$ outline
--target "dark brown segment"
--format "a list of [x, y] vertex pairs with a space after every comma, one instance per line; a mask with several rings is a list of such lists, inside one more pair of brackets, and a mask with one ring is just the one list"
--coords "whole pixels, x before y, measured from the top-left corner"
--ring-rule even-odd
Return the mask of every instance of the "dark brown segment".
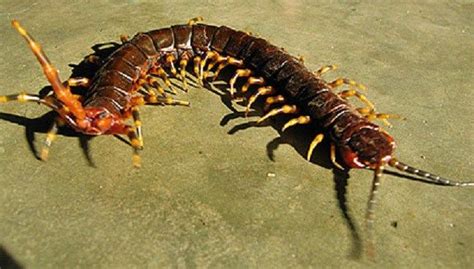
[[120, 59], [127, 62], [133, 66], [134, 66], [140, 70], [140, 72], [144, 72], [148, 70], [148, 67], [149, 63], [147, 58], [141, 50], [139, 49], [134, 45], [130, 43], [126, 43], [115, 53], [112, 56], [110, 61], [113, 61], [115, 59]]
[[173, 33], [171, 29], [172, 28], [164, 28], [162, 29], [154, 30], [147, 33], [152, 39], [154, 43], [156, 48], [161, 52], [165, 52], [174, 51], [174, 42]]
[[175, 25], [171, 27], [174, 35], [174, 45], [176, 49], [181, 50], [190, 50], [192, 49], [191, 44], [192, 26], [188, 25]]
[[256, 38], [249, 35], [241, 31], [235, 31], [226, 45], [224, 51], [225, 54], [230, 56], [235, 57], [239, 56], [240, 52], [246, 47], [249, 42], [256, 39]]
[[91, 87], [91, 89], [98, 88], [104, 86], [114, 86], [124, 90], [124, 91], [128, 91], [133, 88], [132, 87], [134, 82], [130, 78], [119, 71], [115, 70], [105, 70], [107, 71], [103, 71], [96, 81], [93, 82], [93, 87]]
[[137, 47], [145, 54], [147, 58], [153, 58], [157, 57], [158, 53], [156, 49], [152, 39], [148, 34], [142, 33], [138, 33], [138, 34], [134, 36], [130, 43], [134, 44]]
[[308, 83], [301, 87], [298, 91], [297, 95], [295, 95], [294, 100], [296, 100], [297, 104], [303, 108], [306, 106], [304, 105], [309, 103], [308, 102], [312, 100], [315, 96], [325, 92], [331, 91], [329, 89], [323, 81], [314, 77], [313, 77], [309, 79]]
[[302, 66], [302, 65], [294, 60], [289, 60], [274, 76], [274, 79], [277, 85], [285, 85], [287, 81], [287, 79], [291, 77], [292, 75], [301, 70]]
[[222, 27], [219, 27], [214, 35], [213, 39], [211, 43], [211, 48], [219, 53], [222, 53], [231, 36], [235, 33], [235, 30], [225, 26], [220, 26]]
[[301, 68], [298, 70], [286, 80], [286, 83], [282, 85], [283, 91], [289, 96], [295, 99], [300, 93], [300, 90], [305, 86], [310, 83], [312, 76], [313, 75], [304, 68]]
[[250, 43], [248, 47], [245, 50], [245, 54], [241, 57], [247, 64], [254, 68], [258, 70], [267, 62], [272, 59], [272, 57], [278, 52], [282, 50], [272, 45], [264, 39], [259, 39], [254, 42]]
[[193, 48], [196, 53], [201, 54], [206, 51], [210, 50], [210, 45], [212, 41], [214, 35], [218, 28], [218, 27], [210, 25], [198, 24], [194, 24], [196, 25], [193, 25], [192, 37], [192, 41], [191, 43]]
[[260, 70], [260, 73], [266, 78], [272, 79], [283, 67], [287, 62], [292, 60], [292, 57], [286, 53], [282, 52], [284, 51], [279, 51], [268, 61], [265, 64]]
[[123, 60], [123, 58], [118, 57], [114, 57], [105, 65], [103, 70], [116, 70], [120, 72], [129, 77], [130, 77], [131, 80], [135, 81], [139, 78], [140, 74], [140, 69], [135, 66], [133, 66], [129, 63]]
[[88, 99], [85, 103], [90, 105], [91, 104], [93, 100], [95, 100], [99, 98], [107, 98], [111, 100], [110, 102], [119, 110], [121, 110], [125, 108], [130, 101], [130, 95], [125, 93], [123, 90], [114, 86], [100, 86], [102, 87], [98, 87], [93, 90], [91, 95], [86, 99]]

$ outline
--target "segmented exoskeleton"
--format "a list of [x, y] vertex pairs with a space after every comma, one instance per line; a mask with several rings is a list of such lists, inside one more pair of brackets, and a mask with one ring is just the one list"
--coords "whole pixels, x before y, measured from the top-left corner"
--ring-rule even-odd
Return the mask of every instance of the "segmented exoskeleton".
[[[40, 47], [16, 20], [12, 22], [15, 29], [25, 38], [41, 65], [54, 93], [45, 97], [31, 94], [18, 94], [0, 97], [0, 102], [16, 100], [37, 102], [48, 106], [58, 113], [58, 122], [64, 122], [78, 132], [90, 135], [115, 134], [128, 135], [133, 149], [133, 165], [140, 166], [138, 151], [144, 146], [138, 107], [144, 104], [159, 104], [188, 105], [188, 102], [171, 99], [162, 86], [166, 86], [168, 91], [174, 91], [169, 76], [181, 79], [186, 90], [188, 73], [187, 67], [192, 66], [193, 73], [201, 83], [212, 77], [217, 78], [223, 69], [232, 67], [234, 73], [229, 82], [230, 95], [251, 93], [246, 108], [247, 113], [258, 97], [266, 97], [266, 107], [270, 108], [281, 105], [268, 111], [257, 123], [279, 114], [298, 114], [284, 125], [283, 129], [299, 124], [317, 123], [325, 132], [317, 134], [309, 147], [307, 157], [309, 160], [315, 147], [325, 136], [330, 138], [330, 156], [335, 166], [340, 167], [336, 160], [337, 153], [343, 165], [348, 168], [369, 168], [374, 170], [373, 185], [368, 204], [366, 219], [371, 243], [375, 198], [382, 173], [387, 165], [408, 173], [417, 175], [430, 182], [451, 186], [473, 186], [474, 182], [456, 182], [416, 169], [398, 161], [393, 155], [395, 144], [393, 138], [370, 120], [381, 119], [388, 124], [387, 119], [396, 115], [376, 113], [373, 104], [356, 89], [364, 87], [349, 79], [341, 78], [328, 83], [320, 77], [335, 66], [325, 66], [315, 72], [308, 70], [301, 61], [263, 39], [225, 26], [220, 27], [198, 23], [193, 19], [190, 23], [137, 34], [130, 40], [123, 39], [124, 43], [107, 59], [91, 80], [84, 78], [71, 78], [65, 82], [61, 81], [56, 70], [49, 61]], [[45, 147], [41, 153], [44, 160], [47, 156], [49, 147], [57, 130], [56, 124], [48, 134]], [[358, 97], [367, 107], [356, 109], [346, 101], [347, 97]], [[84, 97], [71, 93], [71, 86], [80, 86], [88, 90]], [[344, 84], [349, 85], [350, 89], [337, 93], [334, 89]], [[235, 86], [239, 79], [247, 79], [239, 91]], [[133, 117], [134, 127], [124, 121]]]

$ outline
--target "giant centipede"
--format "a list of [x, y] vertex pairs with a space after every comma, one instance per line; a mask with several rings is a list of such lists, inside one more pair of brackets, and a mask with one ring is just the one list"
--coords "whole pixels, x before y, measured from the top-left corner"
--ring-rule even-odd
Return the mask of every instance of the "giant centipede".
[[[72, 77], [63, 82], [40, 46], [16, 20], [12, 20], [12, 25], [26, 41], [39, 62], [53, 90], [51, 94], [44, 96], [24, 93], [0, 96], [0, 102], [14, 101], [39, 103], [47, 106], [57, 113], [56, 120], [48, 134], [41, 155], [42, 160], [47, 158], [50, 146], [58, 130], [58, 124], [65, 124], [79, 133], [95, 136], [100, 135], [125, 135], [129, 138], [133, 153], [133, 166], [140, 167], [139, 151], [143, 148], [142, 127], [138, 108], [144, 104], [189, 105], [189, 102], [172, 99], [164, 89], [174, 92], [170, 77], [182, 80], [183, 88], [187, 90], [187, 77], [191, 75], [188, 69], [193, 71], [198, 82], [204, 86], [203, 82], [217, 78], [225, 68], [233, 70], [229, 82], [229, 92], [232, 97], [239, 95], [247, 99], [246, 114], [259, 98], [265, 98], [264, 105], [266, 112], [256, 123], [260, 123], [280, 114], [296, 115], [283, 126], [283, 130], [299, 124], [315, 124], [323, 131], [315, 133], [307, 154], [308, 161], [316, 147], [326, 136], [330, 142], [330, 159], [336, 168], [367, 168], [374, 171], [373, 181], [366, 212], [366, 223], [368, 234], [368, 254], [373, 255], [373, 239], [374, 207], [382, 173], [387, 165], [403, 172], [421, 177], [425, 181], [440, 185], [461, 187], [474, 186], [474, 182], [452, 181], [407, 165], [394, 157], [395, 141], [387, 132], [372, 121], [378, 119], [389, 125], [387, 119], [398, 116], [393, 114], [377, 113], [373, 105], [360, 90], [365, 87], [348, 78], [341, 78], [328, 82], [322, 78], [323, 74], [334, 69], [333, 65], [325, 66], [316, 71], [310, 71], [302, 61], [262, 38], [224, 26], [207, 25], [193, 18], [189, 23], [136, 34], [132, 39], [122, 38], [123, 43], [103, 62], [92, 78]], [[358, 98], [366, 106], [358, 109], [346, 100], [350, 97]], [[87, 89], [84, 95], [75, 94], [70, 88], [81, 87]], [[337, 88], [347, 84], [348, 89], [338, 92]], [[240, 89], [236, 88], [238, 81], [243, 82]], [[133, 124], [126, 124], [131, 117]]]

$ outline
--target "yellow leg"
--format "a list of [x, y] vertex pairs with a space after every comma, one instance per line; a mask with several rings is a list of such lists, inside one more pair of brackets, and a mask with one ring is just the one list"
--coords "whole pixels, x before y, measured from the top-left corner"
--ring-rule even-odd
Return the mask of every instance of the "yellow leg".
[[267, 86], [265, 87], [260, 87], [255, 94], [250, 97], [247, 105], [245, 111], [245, 116], [247, 116], [250, 110], [251, 105], [256, 101], [259, 96], [262, 96], [272, 94], [274, 93], [274, 88], [271, 86]]
[[342, 85], [348, 85], [364, 91], [368, 89], [363, 85], [358, 83], [351, 79], [345, 78], [339, 78], [329, 83], [329, 86], [334, 89], [335, 88], [339, 87]]
[[224, 62], [220, 63], [215, 72], [214, 71], [213, 79], [216, 80], [222, 70], [226, 67], [230, 65], [241, 67], [243, 66], [243, 61], [232, 57], [227, 57], [227, 60]]
[[390, 118], [398, 119], [402, 118], [400, 115], [396, 114], [380, 113], [376, 113], [375, 110], [370, 110], [366, 108], [361, 108], [356, 110], [360, 111], [359, 112], [369, 120], [372, 121], [376, 119], [378, 119], [382, 121], [385, 125], [391, 128], [392, 126], [392, 124], [387, 120]]
[[202, 60], [200, 56], [196, 56], [193, 60], [194, 66], [193, 70], [196, 77], [200, 85], [202, 85], [202, 81], [200, 79], [200, 68], [199, 68], [201, 61]]
[[229, 82], [230, 86], [230, 93], [232, 97], [233, 97], [235, 93], [235, 89], [234, 86], [236, 82], [239, 77], [247, 77], [251, 75], [252, 71], [249, 69], [237, 69], [236, 72], [236, 74], [231, 78]]
[[173, 76], [175, 77], [177, 76], [177, 72], [176, 68], [174, 64], [174, 62], [176, 59], [174, 55], [175, 54], [168, 54], [166, 57], [166, 63], [170, 65], [170, 70]]
[[294, 118], [290, 120], [283, 126], [282, 131], [284, 131], [288, 128], [295, 125], [302, 124], [308, 124], [312, 121], [311, 120], [310, 116], [300, 116], [296, 118]]
[[323, 140], [324, 136], [323, 134], [319, 134], [315, 136], [315, 137], [311, 143], [307, 153], [307, 160], [310, 161], [311, 159], [312, 154], [317, 145]]
[[251, 85], [262, 85], [266, 82], [265, 81], [262, 77], [249, 77], [246, 83], [242, 86], [241, 91], [242, 93], [246, 93]]
[[142, 128], [142, 124], [139, 113], [139, 109], [138, 106], [136, 106], [132, 108], [132, 115], [134, 124], [136, 131], [136, 135], [139, 142], [139, 145], [140, 149], [143, 149], [143, 139]]
[[200, 22], [204, 21], [204, 18], [202, 16], [198, 16], [198, 17], [193, 18], [189, 20], [188, 20], [187, 24], [190, 26], [191, 26]]
[[367, 106], [370, 110], [374, 110], [375, 108], [372, 102], [369, 101], [366, 97], [366, 96], [357, 91], [353, 89], [349, 89], [351, 90], [346, 90], [339, 93], [339, 95], [340, 97], [345, 99], [349, 97], [355, 97], [357, 98]]
[[186, 59], [181, 59], [180, 62], [180, 76], [182, 80], [184, 90], [187, 92], [188, 91], [188, 87], [186, 77], [186, 67], [188, 63], [188, 60]]
[[293, 114], [298, 112], [298, 107], [297, 109], [296, 105], [285, 105], [280, 108], [271, 110], [257, 121], [256, 123], [259, 124], [269, 118], [276, 115], [281, 114]]
[[315, 71], [312, 73], [318, 77], [320, 77], [324, 74], [330, 71], [338, 69], [336, 65], [325, 65], [327, 66], [323, 66], [316, 71]]
[[341, 170], [345, 170], [344, 169], [341, 165], [337, 163], [336, 158], [336, 147], [334, 143], [331, 143], [330, 146], [330, 158], [333, 165], [337, 168]]
[[137, 168], [141, 167], [141, 162], [139, 154], [139, 150], [141, 149], [140, 142], [137, 136], [136, 132], [134, 128], [130, 126], [129, 125], [126, 129], [126, 134], [129, 139], [133, 149], [132, 162], [134, 167]]
[[265, 103], [264, 110], [267, 110], [274, 104], [282, 103], [286, 101], [286, 100], [283, 95], [278, 95], [276, 96], [271, 96], [266, 98]]
[[42, 147], [40, 156], [41, 160], [46, 161], [48, 158], [49, 154], [49, 150], [53, 141], [54, 141], [57, 135], [58, 129], [57, 124], [58, 123], [54, 122], [51, 128], [48, 132], [45, 140], [44, 143], [43, 147]]
[[214, 58], [219, 56], [220, 55], [216, 52], [212, 51], [207, 51], [203, 60], [201, 61], [200, 66], [200, 75], [199, 80], [202, 81], [203, 81], [204, 77], [204, 67], [205, 67], [208, 60], [213, 60]]
[[157, 76], [158, 76], [163, 80], [166, 86], [169, 90], [175, 94], [177, 94], [176, 90], [172, 87], [171, 82], [169, 78], [167, 73], [166, 72], [162, 67], [159, 67], [157, 68], [150, 73]]

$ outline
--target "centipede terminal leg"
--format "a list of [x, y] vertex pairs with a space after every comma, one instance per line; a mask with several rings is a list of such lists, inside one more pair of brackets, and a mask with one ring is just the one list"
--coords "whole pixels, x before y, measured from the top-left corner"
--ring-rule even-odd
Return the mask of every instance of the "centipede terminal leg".
[[44, 73], [46, 77], [51, 85], [56, 96], [70, 111], [76, 118], [78, 126], [82, 126], [84, 123], [85, 113], [84, 109], [76, 96], [72, 94], [69, 88], [64, 86], [59, 77], [59, 74], [57, 70], [51, 63], [39, 45], [15, 19], [11, 22], [13, 26], [18, 32], [26, 41], [28, 45], [39, 62]]

